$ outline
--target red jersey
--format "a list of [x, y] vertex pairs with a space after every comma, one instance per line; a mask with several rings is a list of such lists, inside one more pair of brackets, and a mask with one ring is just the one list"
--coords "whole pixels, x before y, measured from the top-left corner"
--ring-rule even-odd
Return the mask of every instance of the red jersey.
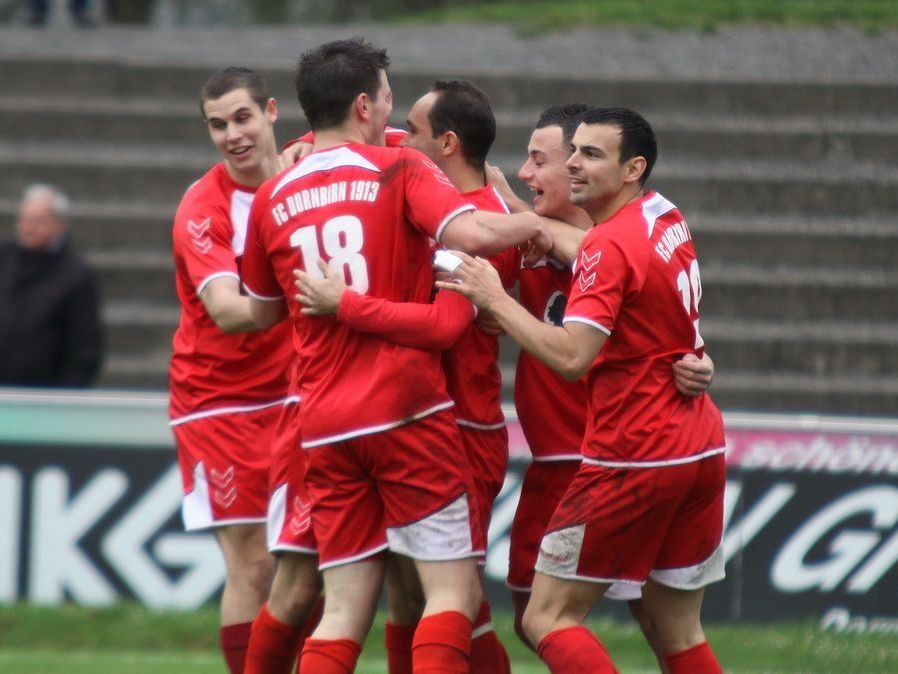
[[[522, 348], [517, 363], [515, 381], [515, 406], [521, 426], [534, 460], [579, 460], [586, 423], [588, 391], [585, 378], [571, 383]], [[521, 305], [537, 318], [551, 324], [561, 327], [571, 286], [572, 274], [570, 268], [550, 258], [546, 258], [533, 267], [521, 267], [519, 274], [519, 297]]]
[[321, 259], [344, 274], [348, 286], [354, 291], [397, 302], [428, 302], [434, 281], [430, 258], [430, 238], [438, 239], [443, 227], [458, 214], [472, 209], [432, 161], [413, 149], [349, 144], [315, 152], [262, 186], [253, 204], [249, 241], [242, 269], [245, 288], [260, 300], [286, 301], [292, 319], [300, 362], [300, 393], [302, 401], [303, 446], [310, 447], [386, 430], [452, 406], [445, 385], [439, 353], [403, 346], [373, 334], [355, 331], [332, 317], [305, 317], [299, 313], [292, 270], [297, 267], [320, 277], [316, 262]]
[[285, 398], [287, 390], [287, 372], [292, 354], [288, 326], [280, 325], [263, 332], [240, 334], [225, 334], [207, 313], [199, 295], [209, 282], [222, 276], [239, 279], [238, 264], [244, 248], [249, 212], [255, 189], [236, 184], [230, 177], [224, 165], [219, 163], [187, 190], [177, 210], [173, 230], [173, 246], [177, 291], [181, 306], [180, 322], [173, 338], [173, 353], [170, 365], [170, 414], [174, 425], [201, 416], [255, 409], [280, 402]]
[[584, 460], [612, 466], [653, 466], [696, 460], [724, 450], [722, 416], [707, 394], [691, 397], [676, 391], [671, 365], [689, 351], [701, 356], [704, 346], [698, 331], [701, 286], [698, 263], [688, 226], [677, 208], [661, 195], [650, 191], [640, 200], [626, 205], [608, 220], [595, 226], [587, 235], [574, 267], [574, 280], [564, 322], [582, 322], [610, 335], [588, 373], [589, 411], [583, 447]]
[[[501, 408], [501, 374], [498, 366], [499, 350], [499, 339], [485, 333], [472, 323], [465, 330], [454, 344], [443, 356], [443, 361], [449, 394], [454, 401], [456, 421], [459, 425], [484, 430], [501, 428], [506, 424]], [[520, 256], [517, 248], [511, 248], [489, 258], [490, 263], [496, 268], [506, 288], [513, 286], [520, 261]], [[508, 208], [493, 186], [488, 185], [482, 188], [462, 195], [468, 202], [485, 211], [508, 213]]]

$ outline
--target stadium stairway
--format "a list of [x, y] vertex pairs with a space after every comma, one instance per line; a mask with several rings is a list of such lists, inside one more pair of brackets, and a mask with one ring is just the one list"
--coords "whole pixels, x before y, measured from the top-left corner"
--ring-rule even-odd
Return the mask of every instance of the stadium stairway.
[[[860, 81], [782, 81], [753, 78], [641, 78], [631, 81], [606, 76], [454, 73], [469, 77], [489, 93], [501, 130], [490, 160], [513, 176], [522, 161], [529, 132], [542, 106], [572, 100], [637, 108], [657, 127], [661, 153], [652, 184], [682, 208], [690, 224], [702, 262], [702, 332], [718, 368], [713, 393], [723, 409], [896, 416], [898, 412], [898, 101], [894, 85]], [[0, 220], [12, 224], [19, 193], [33, 181], [55, 182], [75, 197], [73, 237], [97, 268], [102, 282], [109, 349], [101, 384], [108, 387], [164, 388], [171, 335], [178, 317], [170, 252], [170, 222], [181, 194], [216, 158], [197, 111], [196, 90], [214, 68], [183, 58], [178, 62], [129, 61], [116, 55], [73, 58], [35, 54], [20, 56], [0, 51], [0, 174]], [[286, 58], [281, 65], [261, 68], [281, 102], [280, 141], [305, 130], [292, 90], [292, 63]], [[397, 102], [393, 122], [401, 126], [407, 106], [437, 78], [447, 75], [435, 68], [404, 71], [398, 67], [392, 75]], [[507, 400], [511, 397], [514, 348], [503, 349]]]

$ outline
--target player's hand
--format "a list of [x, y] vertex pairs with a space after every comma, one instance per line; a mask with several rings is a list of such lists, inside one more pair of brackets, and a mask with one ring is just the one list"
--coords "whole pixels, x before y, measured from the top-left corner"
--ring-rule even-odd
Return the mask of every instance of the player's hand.
[[479, 308], [487, 310], [495, 303], [500, 301], [507, 296], [499, 275], [495, 268], [486, 259], [478, 257], [474, 258], [460, 251], [449, 251], [463, 260], [453, 273], [454, 282], [438, 281], [435, 285], [441, 289], [446, 289], [461, 293]]
[[305, 315], [318, 316], [337, 314], [343, 292], [347, 289], [342, 273], [333, 271], [324, 261], [319, 259], [317, 265], [324, 278], [314, 277], [305, 271], [294, 269], [295, 285], [298, 291], [294, 297], [302, 305], [301, 313]]
[[541, 218], [541, 226], [539, 232], [530, 240], [531, 250], [529, 257], [537, 261], [542, 257], [546, 256], [552, 251], [554, 244], [554, 240], [549, 226], [544, 219]]
[[293, 165], [312, 152], [313, 145], [302, 141], [298, 141], [285, 148], [278, 156], [279, 171]]
[[713, 379], [714, 371], [713, 361], [705, 353], [700, 360], [695, 354], [689, 353], [672, 365], [676, 387], [683, 394], [693, 396], [699, 395], [708, 389]]

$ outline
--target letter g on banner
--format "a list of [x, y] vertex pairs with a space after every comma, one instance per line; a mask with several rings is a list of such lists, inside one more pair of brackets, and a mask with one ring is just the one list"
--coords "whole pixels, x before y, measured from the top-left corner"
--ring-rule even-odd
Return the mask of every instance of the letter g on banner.
[[[822, 591], [833, 591], [883, 539], [883, 532], [893, 528], [898, 520], [898, 488], [881, 485], [864, 488], [853, 492], [832, 503], [808, 520], [785, 544], [774, 561], [771, 573], [772, 582], [780, 591], [795, 593], [817, 588]], [[897, 559], [889, 551], [898, 552], [895, 545], [888, 544], [882, 549], [891, 562], [884, 564], [883, 555], [878, 553], [869, 560], [848, 585], [848, 591], [861, 592], [868, 590]], [[820, 540], [842, 522], [867, 513], [872, 516], [872, 527], [880, 531], [849, 529], [837, 534], [828, 545], [829, 557], [820, 562], [810, 563], [806, 561], [808, 554]]]

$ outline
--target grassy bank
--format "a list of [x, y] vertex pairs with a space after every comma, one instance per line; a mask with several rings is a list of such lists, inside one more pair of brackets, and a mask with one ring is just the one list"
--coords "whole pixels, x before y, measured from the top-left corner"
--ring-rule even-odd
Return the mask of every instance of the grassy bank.
[[[104, 674], [111, 671], [132, 674], [168, 674], [188, 671], [192, 674], [224, 674], [224, 668], [217, 650], [217, 615], [213, 607], [186, 613], [153, 611], [131, 604], [105, 609], [77, 607], [38, 607], [21, 605], [0, 606], [0, 672], [35, 674], [64, 671], [70, 674]], [[855, 674], [872, 674], [898, 671], [898, 650], [895, 646], [895, 635], [879, 634], [864, 635], [823, 633], [812, 624], [783, 623], [762, 625], [711, 625], [707, 633], [728, 674], [768, 672], [777, 674], [851, 672]], [[592, 623], [624, 673], [655, 671], [654, 660], [633, 625], [600, 618]], [[509, 651], [515, 674], [545, 674], [545, 667], [513, 636], [510, 615], [500, 612], [495, 621], [500, 637]], [[362, 656], [358, 670], [361, 674], [385, 672], [382, 623], [380, 615]]]
[[823, 26], [846, 25], [873, 31], [898, 28], [898, 3], [893, 0], [704, 0], [697, 2], [689, 0], [501, 0], [496, 2], [475, 3], [425, 11], [409, 16], [404, 20], [433, 22], [450, 21], [488, 21], [507, 22], [528, 30], [539, 30], [578, 26], [647, 25], [671, 28], [694, 28], [709, 29], [728, 24], [767, 24], [797, 26]]

